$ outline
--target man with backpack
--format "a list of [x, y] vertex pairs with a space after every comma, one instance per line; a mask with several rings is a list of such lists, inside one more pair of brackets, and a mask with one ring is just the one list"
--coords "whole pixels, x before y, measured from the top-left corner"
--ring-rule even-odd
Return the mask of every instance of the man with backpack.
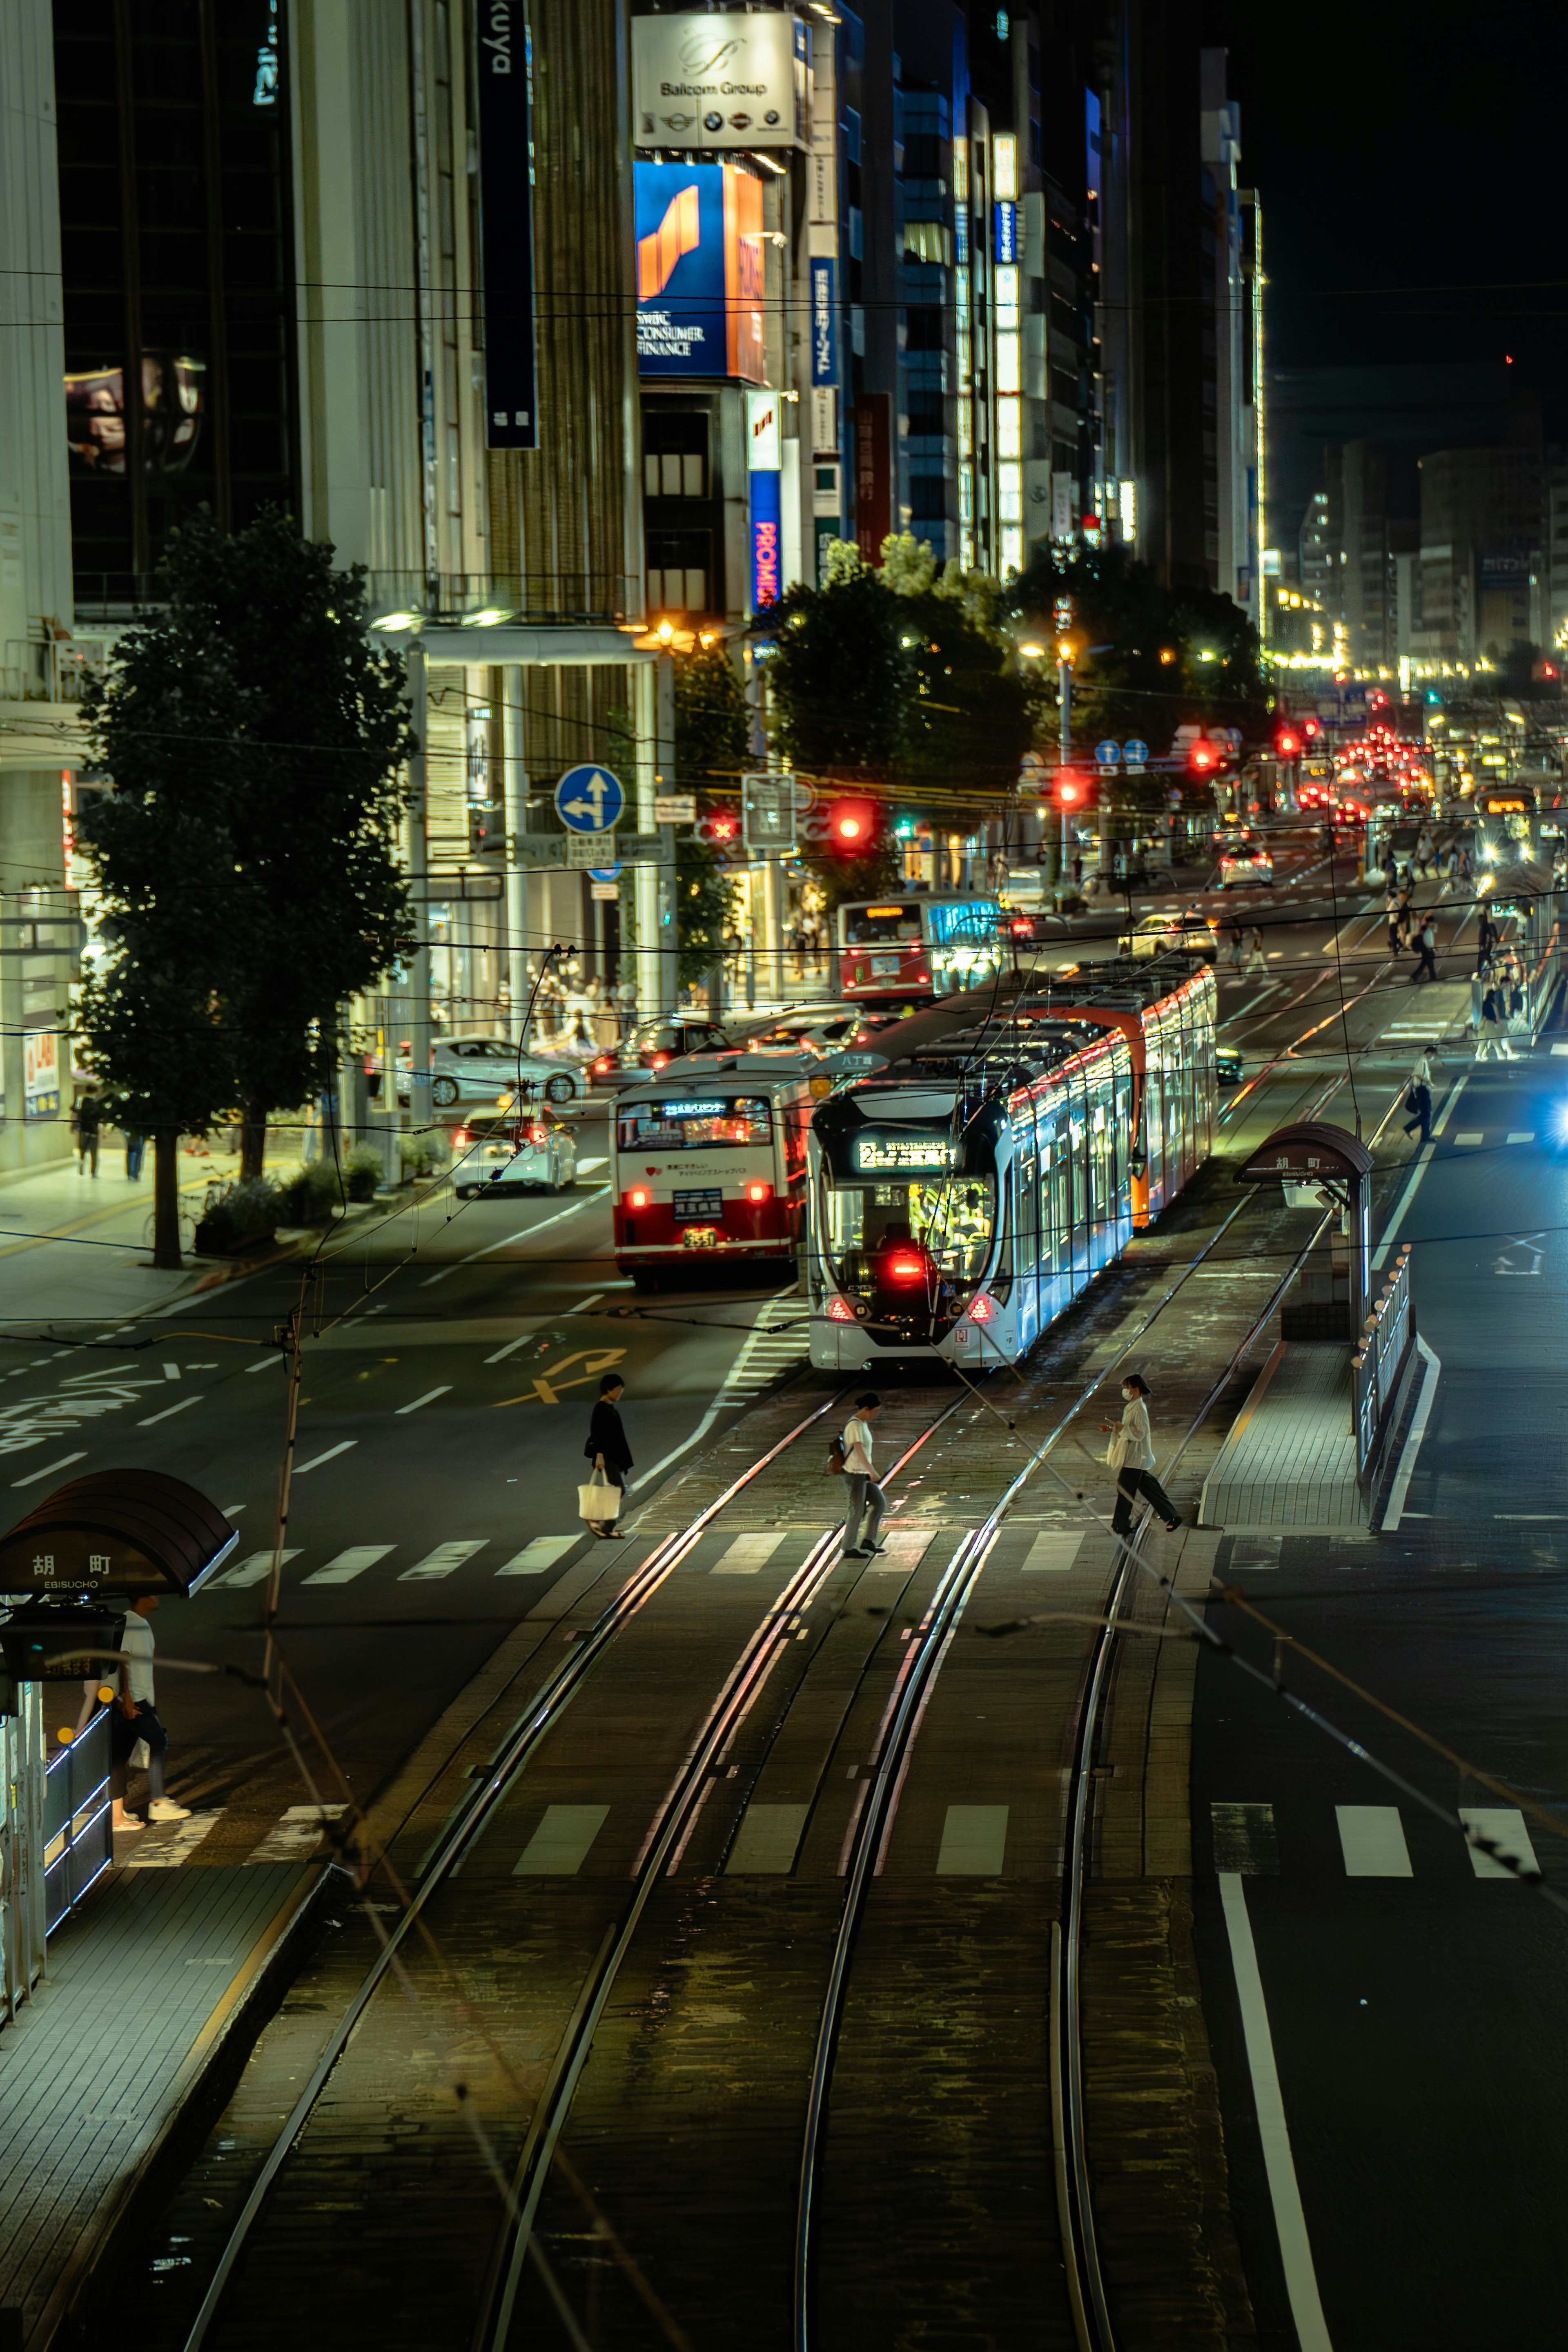
[[[845, 1559], [872, 1558], [885, 1549], [877, 1541], [884, 1504], [883, 1491], [874, 1480], [872, 1423], [881, 1410], [881, 1399], [875, 1392], [864, 1392], [856, 1400], [854, 1414], [846, 1425], [841, 1439], [833, 1441], [832, 1466], [843, 1469], [848, 1490], [842, 1556]], [[862, 1520], [866, 1521], [862, 1541]]]

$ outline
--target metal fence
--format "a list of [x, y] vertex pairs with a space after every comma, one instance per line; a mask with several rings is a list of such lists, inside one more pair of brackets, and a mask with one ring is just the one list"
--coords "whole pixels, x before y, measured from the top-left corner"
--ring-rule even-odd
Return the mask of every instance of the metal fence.
[[53, 1933], [112, 1860], [111, 1799], [110, 1786], [111, 1708], [101, 1706], [89, 1724], [48, 1763], [44, 1801], [45, 1916], [47, 1933]]
[[16, 1685], [15, 1713], [0, 1717], [0, 1961], [5, 2018], [13, 2018], [20, 2002], [29, 1998], [44, 1969], [46, 1918], [42, 1865], [43, 1847], [44, 1740], [41, 1690], [37, 1683]]
[[1410, 1244], [1404, 1245], [1382, 1292], [1372, 1304], [1353, 1356], [1353, 1370], [1358, 1473], [1364, 1477], [1375, 1456], [1394, 1404], [1408, 1353], [1415, 1341]]

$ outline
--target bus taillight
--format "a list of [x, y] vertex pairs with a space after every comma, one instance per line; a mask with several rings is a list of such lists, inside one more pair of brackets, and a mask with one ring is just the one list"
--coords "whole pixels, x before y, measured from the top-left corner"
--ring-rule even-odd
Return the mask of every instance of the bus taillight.
[[650, 1202], [650, 1192], [644, 1188], [636, 1188], [628, 1192], [625, 1197], [625, 1205], [630, 1210], [639, 1210], [646, 1208]]
[[753, 1181], [747, 1184], [745, 1190], [745, 1197], [747, 1202], [753, 1203], [764, 1202], [772, 1197], [772, 1184], [763, 1181]]

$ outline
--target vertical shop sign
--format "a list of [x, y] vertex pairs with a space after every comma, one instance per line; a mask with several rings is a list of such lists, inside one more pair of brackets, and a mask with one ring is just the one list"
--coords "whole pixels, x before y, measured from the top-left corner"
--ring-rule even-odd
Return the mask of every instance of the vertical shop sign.
[[476, 67], [481, 278], [484, 320], [486, 446], [493, 448], [530, 449], [538, 447], [533, 230], [534, 167], [531, 40], [521, 0], [481, 0], [476, 12]]

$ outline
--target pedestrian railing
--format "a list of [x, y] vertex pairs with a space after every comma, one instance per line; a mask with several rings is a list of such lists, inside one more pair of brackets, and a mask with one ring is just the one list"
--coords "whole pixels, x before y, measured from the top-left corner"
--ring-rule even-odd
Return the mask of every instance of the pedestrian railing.
[[47, 1764], [44, 1815], [46, 1933], [53, 1933], [112, 1860], [111, 1798], [110, 1786], [111, 1708], [101, 1706], [90, 1723]]
[[1410, 1244], [1403, 1246], [1390, 1276], [1364, 1321], [1353, 1357], [1355, 1427], [1358, 1473], [1364, 1477], [1376, 1454], [1393, 1410], [1408, 1353], [1415, 1341]]

